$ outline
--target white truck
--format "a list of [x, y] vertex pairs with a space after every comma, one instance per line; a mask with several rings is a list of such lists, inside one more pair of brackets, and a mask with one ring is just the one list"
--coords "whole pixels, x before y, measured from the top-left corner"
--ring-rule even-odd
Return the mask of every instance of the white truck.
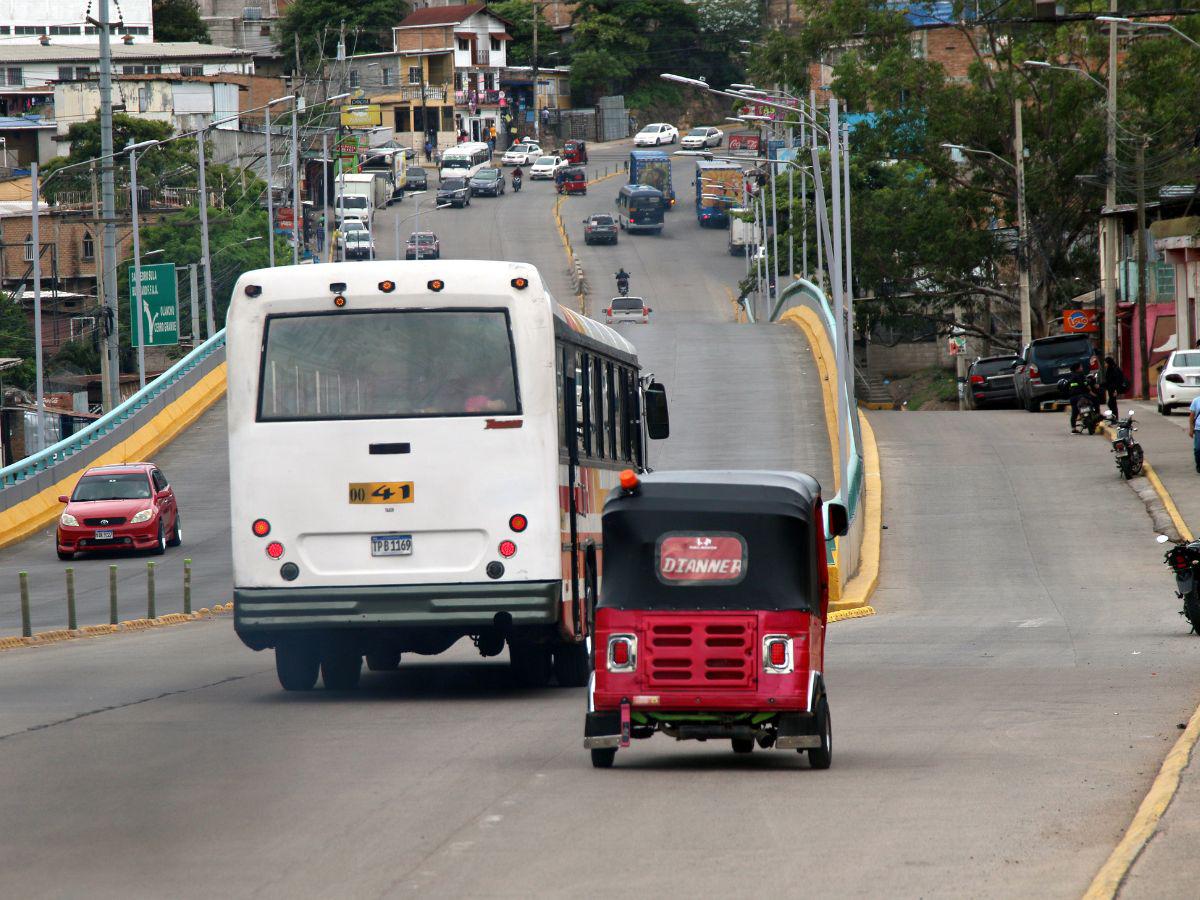
[[381, 172], [345, 174], [339, 176], [337, 182], [338, 196], [360, 196], [366, 198], [368, 207], [374, 209], [386, 207], [391, 197], [391, 187], [387, 175]]
[[729, 210], [729, 251], [731, 255], [745, 255], [753, 252], [755, 247], [761, 242], [757, 239], [755, 224], [751, 221], [746, 221], [740, 216], [751, 211], [744, 208], [734, 207]]

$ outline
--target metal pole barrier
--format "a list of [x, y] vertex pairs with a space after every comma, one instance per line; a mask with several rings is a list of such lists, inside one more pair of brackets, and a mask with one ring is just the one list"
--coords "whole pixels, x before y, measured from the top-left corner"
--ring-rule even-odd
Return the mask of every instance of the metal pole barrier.
[[184, 558], [183, 613], [190, 616], [192, 610], [192, 604], [191, 600], [192, 588], [192, 573], [191, 566], [193, 561], [189, 558]]
[[20, 602], [22, 626], [22, 637], [32, 637], [31, 625], [29, 591], [28, 582], [28, 573], [22, 570], [19, 575]]
[[68, 626], [69, 630], [74, 631], [78, 629], [76, 610], [76, 601], [74, 571], [74, 567], [67, 567], [65, 570], [68, 617]]
[[118, 598], [117, 575], [117, 565], [109, 565], [109, 612], [110, 624], [114, 625], [118, 624]]
[[147, 562], [147, 618], [152, 619], [156, 618], [155, 577], [155, 562]]

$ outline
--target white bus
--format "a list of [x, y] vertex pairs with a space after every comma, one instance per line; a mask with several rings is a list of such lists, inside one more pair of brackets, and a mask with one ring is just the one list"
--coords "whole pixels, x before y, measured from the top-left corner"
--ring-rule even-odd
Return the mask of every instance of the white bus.
[[236, 632], [251, 649], [275, 648], [279, 681], [288, 690], [310, 690], [320, 669], [326, 688], [347, 689], [358, 683], [363, 655], [373, 670], [396, 668], [402, 653], [437, 654], [469, 635], [485, 658], [509, 649], [514, 674], [525, 684], [586, 685], [589, 667], [585, 640], [601, 574], [600, 515], [605, 497], [618, 483], [621, 469], [645, 467], [645, 439], [667, 436], [666, 397], [661, 385], [642, 379], [634, 346], [611, 329], [557, 305], [533, 265], [513, 262], [422, 260], [282, 267], [245, 273], [236, 285], [227, 321], [228, 405]]
[[462, 177], [468, 180], [489, 164], [493, 154], [486, 143], [473, 142], [466, 142], [443, 151], [438, 178]]

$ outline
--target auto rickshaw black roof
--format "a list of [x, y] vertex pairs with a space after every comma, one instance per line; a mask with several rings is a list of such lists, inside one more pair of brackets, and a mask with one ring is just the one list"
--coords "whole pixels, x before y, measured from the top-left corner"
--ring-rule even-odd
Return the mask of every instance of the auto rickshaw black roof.
[[[819, 595], [813, 515], [821, 491], [819, 483], [807, 474], [777, 471], [684, 471], [643, 475], [636, 491], [610, 493], [603, 515], [604, 577], [598, 606], [621, 609], [662, 610], [814, 610]], [[681, 535], [736, 535], [744, 542], [744, 570], [741, 579], [698, 583], [671, 583], [662, 577], [658, 550], [663, 537]]]

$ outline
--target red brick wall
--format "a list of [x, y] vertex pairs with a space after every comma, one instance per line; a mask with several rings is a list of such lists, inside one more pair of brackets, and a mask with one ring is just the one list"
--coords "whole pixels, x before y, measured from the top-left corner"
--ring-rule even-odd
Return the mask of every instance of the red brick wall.
[[454, 46], [453, 31], [453, 26], [442, 26], [438, 25], [419, 28], [408, 28], [393, 32], [395, 39], [395, 51], [406, 51], [440, 49]]

